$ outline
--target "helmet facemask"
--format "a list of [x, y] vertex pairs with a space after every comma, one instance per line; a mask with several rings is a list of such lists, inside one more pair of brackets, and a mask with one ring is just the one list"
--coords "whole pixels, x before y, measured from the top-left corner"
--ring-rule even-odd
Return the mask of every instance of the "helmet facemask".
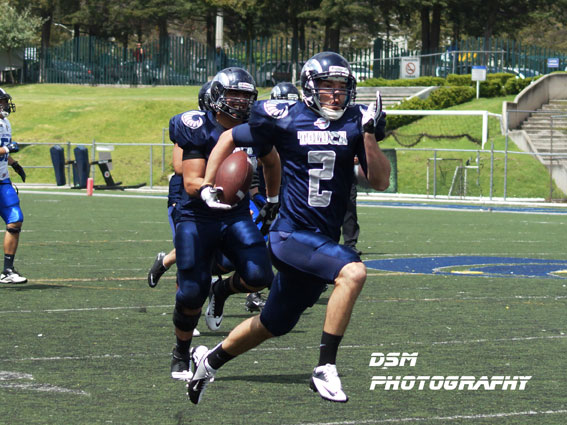
[[[332, 121], [340, 119], [351, 102], [352, 94], [352, 90], [349, 86], [348, 78], [340, 77], [319, 78], [313, 79], [312, 100], [315, 109], [325, 118]], [[336, 81], [343, 83], [342, 88], [332, 87], [324, 82], [331, 82]]]
[[211, 105], [214, 110], [222, 113], [231, 119], [242, 122], [248, 120], [253, 105], [257, 98], [257, 92], [255, 82], [252, 76], [244, 69], [235, 67], [222, 70], [215, 76], [211, 84], [210, 93]]
[[2, 90], [0, 92], [0, 114], [3, 118], [7, 118], [10, 114], [11, 113], [16, 111], [16, 109], [15, 105], [11, 100], [11, 96]]
[[245, 121], [249, 118], [250, 112], [253, 104], [256, 100], [257, 96], [257, 92], [229, 89], [227, 90], [223, 88], [221, 94], [213, 104], [213, 106], [216, 110], [225, 114], [234, 120]]
[[[301, 82], [303, 93], [303, 100], [308, 107], [327, 120], [337, 120], [341, 118], [348, 106], [355, 101], [356, 93], [356, 81], [350, 69], [350, 66], [346, 60], [338, 54], [333, 52], [322, 52], [312, 57], [304, 66], [301, 73]], [[335, 84], [325, 84], [324, 81], [333, 82], [338, 81], [343, 83], [340, 88]], [[322, 93], [325, 100], [321, 101]]]

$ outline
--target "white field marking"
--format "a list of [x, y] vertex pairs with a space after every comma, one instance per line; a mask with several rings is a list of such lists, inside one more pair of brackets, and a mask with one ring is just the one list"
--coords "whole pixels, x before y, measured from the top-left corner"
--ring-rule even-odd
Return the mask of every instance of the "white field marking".
[[359, 203], [358, 207], [380, 208], [399, 209], [413, 209], [437, 211], [465, 212], [474, 213], [496, 213], [519, 214], [563, 216], [566, 214], [565, 213], [552, 211], [532, 211], [528, 210], [524, 211], [498, 210], [495, 210], [491, 207], [474, 209], [464, 208], [450, 208], [439, 206], [429, 206], [417, 205], [413, 206], [407, 205], [387, 205], [381, 204], [377, 205], [365, 204]]
[[[567, 335], [553, 335], [551, 336], [521, 337], [517, 337], [497, 339], [485, 339], [463, 340], [428, 342], [411, 341], [401, 342], [382, 343], [369, 345], [341, 345], [338, 349], [363, 349], [379, 347], [407, 345], [416, 345], [425, 346], [429, 345], [433, 346], [438, 345], [460, 345], [469, 344], [511, 342], [520, 342], [536, 340], [555, 339], [566, 339]], [[318, 344], [317, 346], [291, 347], [258, 348], [251, 349], [251, 351], [285, 351], [305, 349], [319, 349]]]
[[0, 381], [23, 379], [33, 380], [33, 376], [30, 374], [18, 372], [2, 371], [0, 369]]
[[[405, 302], [427, 302], [472, 301], [482, 301], [491, 300], [495, 301], [514, 300], [560, 300], [567, 299], [567, 296], [532, 296], [515, 295], [507, 297], [466, 297], [444, 298], [424, 298], [420, 299], [412, 298], [402, 298], [380, 299], [369, 300], [361, 299], [356, 302], [360, 303], [382, 303]], [[160, 309], [165, 308], [174, 308], [173, 304], [167, 305], [153, 305], [131, 306], [103, 307], [77, 308], [58, 309], [30, 310], [0, 310], [0, 314], [37, 313], [79, 312], [102, 311], [131, 310], [154, 308]]]
[[567, 410], [552, 410], [538, 411], [530, 410], [532, 411], [514, 412], [491, 413], [471, 415], [463, 415], [424, 417], [416, 417], [380, 419], [362, 420], [351, 421], [306, 423], [299, 423], [294, 425], [348, 425], [371, 424], [396, 423], [423, 422], [432, 421], [446, 422], [447, 421], [459, 421], [465, 419], [477, 420], [478, 419], [490, 419], [510, 417], [546, 415], [566, 414]]
[[[83, 391], [64, 388], [48, 384], [30, 383], [31, 382], [20, 383], [10, 382], [6, 383], [0, 382], [0, 388], [17, 389], [40, 391], [47, 392], [68, 393], [89, 396], [89, 394]], [[34, 381], [33, 375], [25, 373], [6, 371], [0, 371], [0, 381], [29, 380]]]
[[425, 298], [421, 299], [409, 298], [402, 298], [380, 299], [369, 300], [361, 299], [357, 300], [357, 303], [378, 303], [401, 302], [433, 302], [456, 301], [492, 301], [515, 300], [560, 300], [567, 299], [567, 296], [533, 296], [513, 295], [515, 296], [501, 297], [467, 297], [445, 298]]
[[[118, 195], [106, 193], [93, 193], [93, 197], [110, 197], [127, 198], [150, 199], [156, 199], [162, 201], [167, 198], [167, 195], [144, 195], [124, 194]], [[25, 190], [20, 189], [20, 194], [31, 194], [50, 195], [73, 196], [80, 196], [84, 197], [86, 196], [85, 192], [69, 192], [47, 191]]]
[[24, 383], [0, 383], [0, 388], [17, 389], [30, 390], [44, 392], [66, 393], [78, 395], [90, 396], [90, 394], [84, 391], [80, 390], [76, 390], [55, 386], [48, 384]]
[[[521, 342], [537, 340], [545, 340], [566, 339], [567, 335], [552, 335], [550, 336], [524, 337], [519, 337], [496, 339], [483, 339], [425, 342], [411, 341], [386, 343], [366, 345], [346, 345], [338, 347], [342, 350], [347, 349], [375, 349], [376, 347], [399, 346], [421, 346], [479, 344], [486, 343], [498, 343]], [[140, 352], [128, 355], [114, 354], [107, 354], [83, 356], [61, 356], [39, 357], [17, 358], [0, 358], [0, 363], [26, 362], [33, 361], [64, 361], [69, 360], [73, 361], [96, 360], [141, 358], [158, 356], [161, 357], [171, 356], [171, 352], [163, 353], [143, 353]], [[313, 346], [289, 347], [265, 347], [255, 348], [249, 351], [266, 352], [292, 351], [308, 349], [309, 350], [319, 350], [319, 344]]]
[[[41, 313], [72, 312], [104, 311], [125, 310], [138, 310], [144, 308], [146, 309], [151, 308], [173, 308], [175, 305], [153, 305], [151, 306], [130, 306], [108, 307], [77, 308], [67, 309], [47, 309], [38, 311]], [[0, 311], [0, 314], [32, 313], [37, 313], [37, 311], [27, 310], [13, 310], [11, 311]]]

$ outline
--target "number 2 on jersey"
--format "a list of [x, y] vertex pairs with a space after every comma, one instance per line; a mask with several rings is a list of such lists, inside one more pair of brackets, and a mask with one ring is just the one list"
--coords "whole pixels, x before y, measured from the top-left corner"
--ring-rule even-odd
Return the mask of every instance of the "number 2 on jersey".
[[326, 207], [330, 204], [332, 192], [330, 191], [324, 190], [320, 192], [320, 180], [329, 180], [333, 178], [336, 155], [335, 151], [308, 151], [308, 160], [309, 164], [322, 164], [322, 168], [313, 168], [309, 170], [309, 189], [308, 202], [310, 206], [317, 207]]

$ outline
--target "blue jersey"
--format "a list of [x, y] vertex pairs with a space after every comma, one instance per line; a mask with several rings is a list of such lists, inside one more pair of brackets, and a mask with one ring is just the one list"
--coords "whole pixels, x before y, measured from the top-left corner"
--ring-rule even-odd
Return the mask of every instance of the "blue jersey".
[[311, 110], [302, 102], [292, 103], [276, 100], [258, 102], [254, 105], [249, 122], [233, 129], [234, 142], [238, 146], [260, 146], [268, 144], [276, 147], [282, 163], [282, 179], [281, 206], [278, 217], [271, 230], [289, 231], [304, 230], [322, 233], [336, 241], [340, 240], [340, 229], [343, 222], [353, 177], [353, 167], [354, 157], [358, 156], [361, 165], [366, 172], [366, 156], [361, 125], [362, 112], [367, 107], [359, 105], [350, 106], [338, 121], [329, 121], [321, 117]]
[[[170, 140], [183, 149], [183, 159], [202, 158], [207, 160], [219, 137], [225, 130], [216, 120], [213, 112], [193, 110], [171, 117], [169, 127]], [[248, 194], [236, 207], [230, 210], [210, 209], [200, 197], [192, 197], [183, 189], [181, 198], [175, 207], [178, 211], [177, 220], [182, 221], [189, 219], [214, 220], [233, 217], [238, 215], [249, 214], [249, 198]], [[261, 147], [257, 149], [246, 149], [248, 154], [253, 158], [253, 165], [257, 156], [262, 156], [268, 153], [271, 146], [267, 149]]]
[[184, 190], [183, 185], [183, 180], [182, 175], [174, 174], [171, 178], [169, 182], [168, 202], [167, 205], [168, 207], [172, 206], [176, 204], [181, 200], [182, 194]]

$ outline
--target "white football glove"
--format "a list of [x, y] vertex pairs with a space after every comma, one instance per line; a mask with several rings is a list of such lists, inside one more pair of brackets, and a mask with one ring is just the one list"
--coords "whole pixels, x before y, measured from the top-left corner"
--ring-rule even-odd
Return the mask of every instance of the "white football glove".
[[368, 108], [363, 113], [361, 122], [362, 126], [364, 132], [374, 134], [375, 132], [377, 122], [380, 118], [382, 114], [382, 102], [381, 95], [379, 89], [376, 92], [376, 99], [368, 105]]
[[227, 210], [233, 208], [233, 206], [226, 204], [222, 203], [218, 198], [219, 193], [222, 192], [222, 188], [216, 188], [210, 185], [205, 185], [200, 188], [200, 197], [210, 208], [217, 209]]

